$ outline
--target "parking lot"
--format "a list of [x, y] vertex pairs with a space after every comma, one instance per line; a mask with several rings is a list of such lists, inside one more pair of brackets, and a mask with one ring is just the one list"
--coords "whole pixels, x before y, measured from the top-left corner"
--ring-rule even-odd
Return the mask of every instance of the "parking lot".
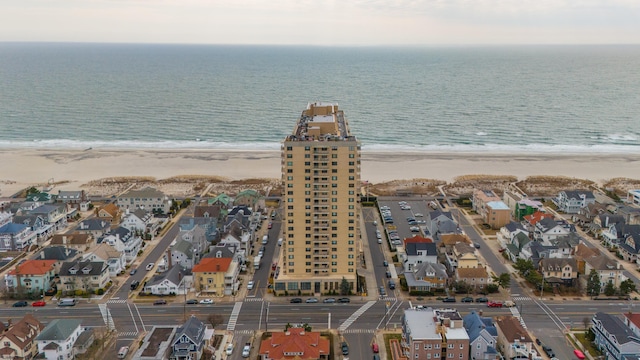
[[415, 236], [429, 236], [426, 226], [426, 216], [432, 209], [428, 206], [432, 199], [418, 200], [379, 200], [379, 203], [383, 224], [392, 249], [396, 246], [402, 244], [402, 239]]

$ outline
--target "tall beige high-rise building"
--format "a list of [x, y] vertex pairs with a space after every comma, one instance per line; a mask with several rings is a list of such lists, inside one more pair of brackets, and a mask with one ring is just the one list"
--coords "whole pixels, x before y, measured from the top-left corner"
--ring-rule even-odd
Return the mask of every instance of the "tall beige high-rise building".
[[282, 145], [282, 169], [283, 241], [279, 264], [281, 270], [274, 284], [274, 290], [278, 295], [317, 294], [327, 294], [333, 291], [339, 294], [343, 277], [349, 282], [352, 291], [356, 292], [356, 266], [358, 259], [357, 243], [360, 236], [359, 222], [360, 171], [360, 145], [356, 137], [351, 134], [348, 123], [337, 104], [320, 103], [316, 102], [308, 105], [301, 115], [292, 134], [286, 137]]

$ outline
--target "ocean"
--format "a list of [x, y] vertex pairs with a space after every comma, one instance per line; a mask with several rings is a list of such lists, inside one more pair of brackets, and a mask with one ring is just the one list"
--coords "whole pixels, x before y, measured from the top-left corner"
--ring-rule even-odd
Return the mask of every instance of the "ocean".
[[299, 115], [310, 101], [338, 102], [365, 151], [484, 152], [511, 153], [640, 153], [640, 46], [507, 46], [443, 47], [333, 47], [35, 43], [0, 43], [0, 149], [31, 148], [120, 148], [277, 150], [283, 138], [291, 133]]

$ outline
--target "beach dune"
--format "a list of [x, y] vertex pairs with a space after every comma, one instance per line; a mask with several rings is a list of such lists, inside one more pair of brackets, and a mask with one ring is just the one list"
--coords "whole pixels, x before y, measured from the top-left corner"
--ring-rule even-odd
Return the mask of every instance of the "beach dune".
[[[161, 179], [181, 175], [197, 175], [218, 176], [234, 180], [253, 178], [280, 178], [280, 153], [276, 151], [181, 150], [118, 150], [96, 149], [86, 150], [32, 149], [0, 150], [0, 196], [8, 196], [27, 186], [51, 182], [67, 182], [61, 186], [66, 189], [77, 189], [89, 181], [108, 177], [147, 176]], [[374, 184], [391, 180], [421, 178], [438, 179], [450, 182], [457, 176], [471, 174], [512, 175], [522, 179], [534, 175], [566, 176], [590, 180], [600, 183], [612, 178], [621, 177], [637, 178], [640, 173], [640, 154], [558, 154], [524, 155], [452, 153], [392, 153], [363, 151], [361, 178]]]

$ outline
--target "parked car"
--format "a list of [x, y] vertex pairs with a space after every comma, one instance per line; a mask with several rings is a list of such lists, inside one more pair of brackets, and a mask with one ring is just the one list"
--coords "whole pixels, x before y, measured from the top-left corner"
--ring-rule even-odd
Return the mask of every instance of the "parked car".
[[386, 291], [384, 287], [385, 286], [380, 286], [379, 289], [379, 293], [381, 296], [385, 296], [386, 295]]
[[166, 305], [167, 303], [167, 301], [162, 299], [158, 300], [155, 300], [153, 304], [154, 305]]
[[225, 351], [226, 355], [232, 355], [233, 351], [233, 344], [231, 343], [229, 344], [228, 344]]
[[336, 301], [336, 299], [334, 298], [325, 298], [323, 301], [323, 303], [335, 303]]
[[481, 247], [479, 243], [475, 242], [477, 243], [474, 243], [474, 247], [477, 249], [479, 249]]
[[552, 349], [553, 348], [551, 348], [547, 346], [542, 346], [543, 351], [547, 354], [547, 356], [551, 358], [555, 357], [555, 355]]
[[347, 343], [346, 342], [342, 342], [341, 345], [342, 354], [344, 355], [348, 355], [349, 353], [349, 348]]
[[337, 301], [340, 303], [350, 303], [350, 299], [348, 298], [339, 298]]
[[272, 229], [273, 224], [271, 223], [273, 222], [269, 222], [268, 225], [268, 229]]
[[310, 298], [309, 298], [304, 301], [307, 303], [317, 303], [318, 301], [318, 299], [314, 297]]
[[391, 274], [390, 271], [386, 271], [386, 278], [391, 278]]
[[417, 217], [422, 217], [425, 216], [421, 213], [415, 213], [414, 216]]
[[41, 307], [46, 306], [46, 302], [44, 301], [36, 301], [32, 303], [32, 306], [35, 307]]
[[541, 345], [541, 340], [539, 338], [535, 338], [537, 339], [535, 340], [537, 345]]
[[385, 261], [383, 261], [383, 265], [384, 267], [388, 267], [388, 263], [385, 259]]
[[302, 303], [302, 299], [300, 298], [292, 298], [290, 301], [290, 303]]
[[488, 307], [502, 308], [503, 304], [500, 302], [489, 301], [487, 304]]
[[477, 297], [475, 301], [479, 303], [487, 303], [489, 301], [488, 298], [484, 297]]
[[146, 269], [147, 271], [152, 270], [155, 264], [152, 261], [150, 264], [149, 262], [146, 266]]
[[208, 299], [203, 299], [198, 302], [201, 304], [214, 304], [213, 300], [206, 298]]
[[252, 290], [254, 286], [254, 281], [249, 281], [247, 284], [247, 290]]
[[379, 345], [377, 343], [373, 343], [372, 346], [372, 351], [375, 353], [379, 353]]
[[442, 302], [456, 302], [456, 298], [454, 297], [446, 297], [442, 299]]
[[410, 229], [411, 232], [420, 232], [420, 228], [416, 226], [411, 226]]
[[137, 289], [140, 284], [141, 283], [137, 280], [134, 280], [130, 285], [130, 290], [132, 290], [132, 291]]
[[130, 272], [130, 275], [135, 275], [136, 271], [137, 273], [137, 268], [132, 268]]
[[242, 353], [242, 357], [244, 358], [248, 358], [250, 356], [250, 352], [251, 348], [250, 343], [246, 343], [243, 348]]
[[471, 297], [463, 297], [461, 300], [461, 302], [466, 303], [470, 303], [474, 302], [473, 298]]
[[188, 300], [184, 303], [192, 305], [194, 304], [198, 304], [198, 301], [195, 299], [190, 299]]
[[12, 306], [13, 307], [24, 307], [28, 306], [28, 302], [26, 301], [19, 301], [15, 302]]

